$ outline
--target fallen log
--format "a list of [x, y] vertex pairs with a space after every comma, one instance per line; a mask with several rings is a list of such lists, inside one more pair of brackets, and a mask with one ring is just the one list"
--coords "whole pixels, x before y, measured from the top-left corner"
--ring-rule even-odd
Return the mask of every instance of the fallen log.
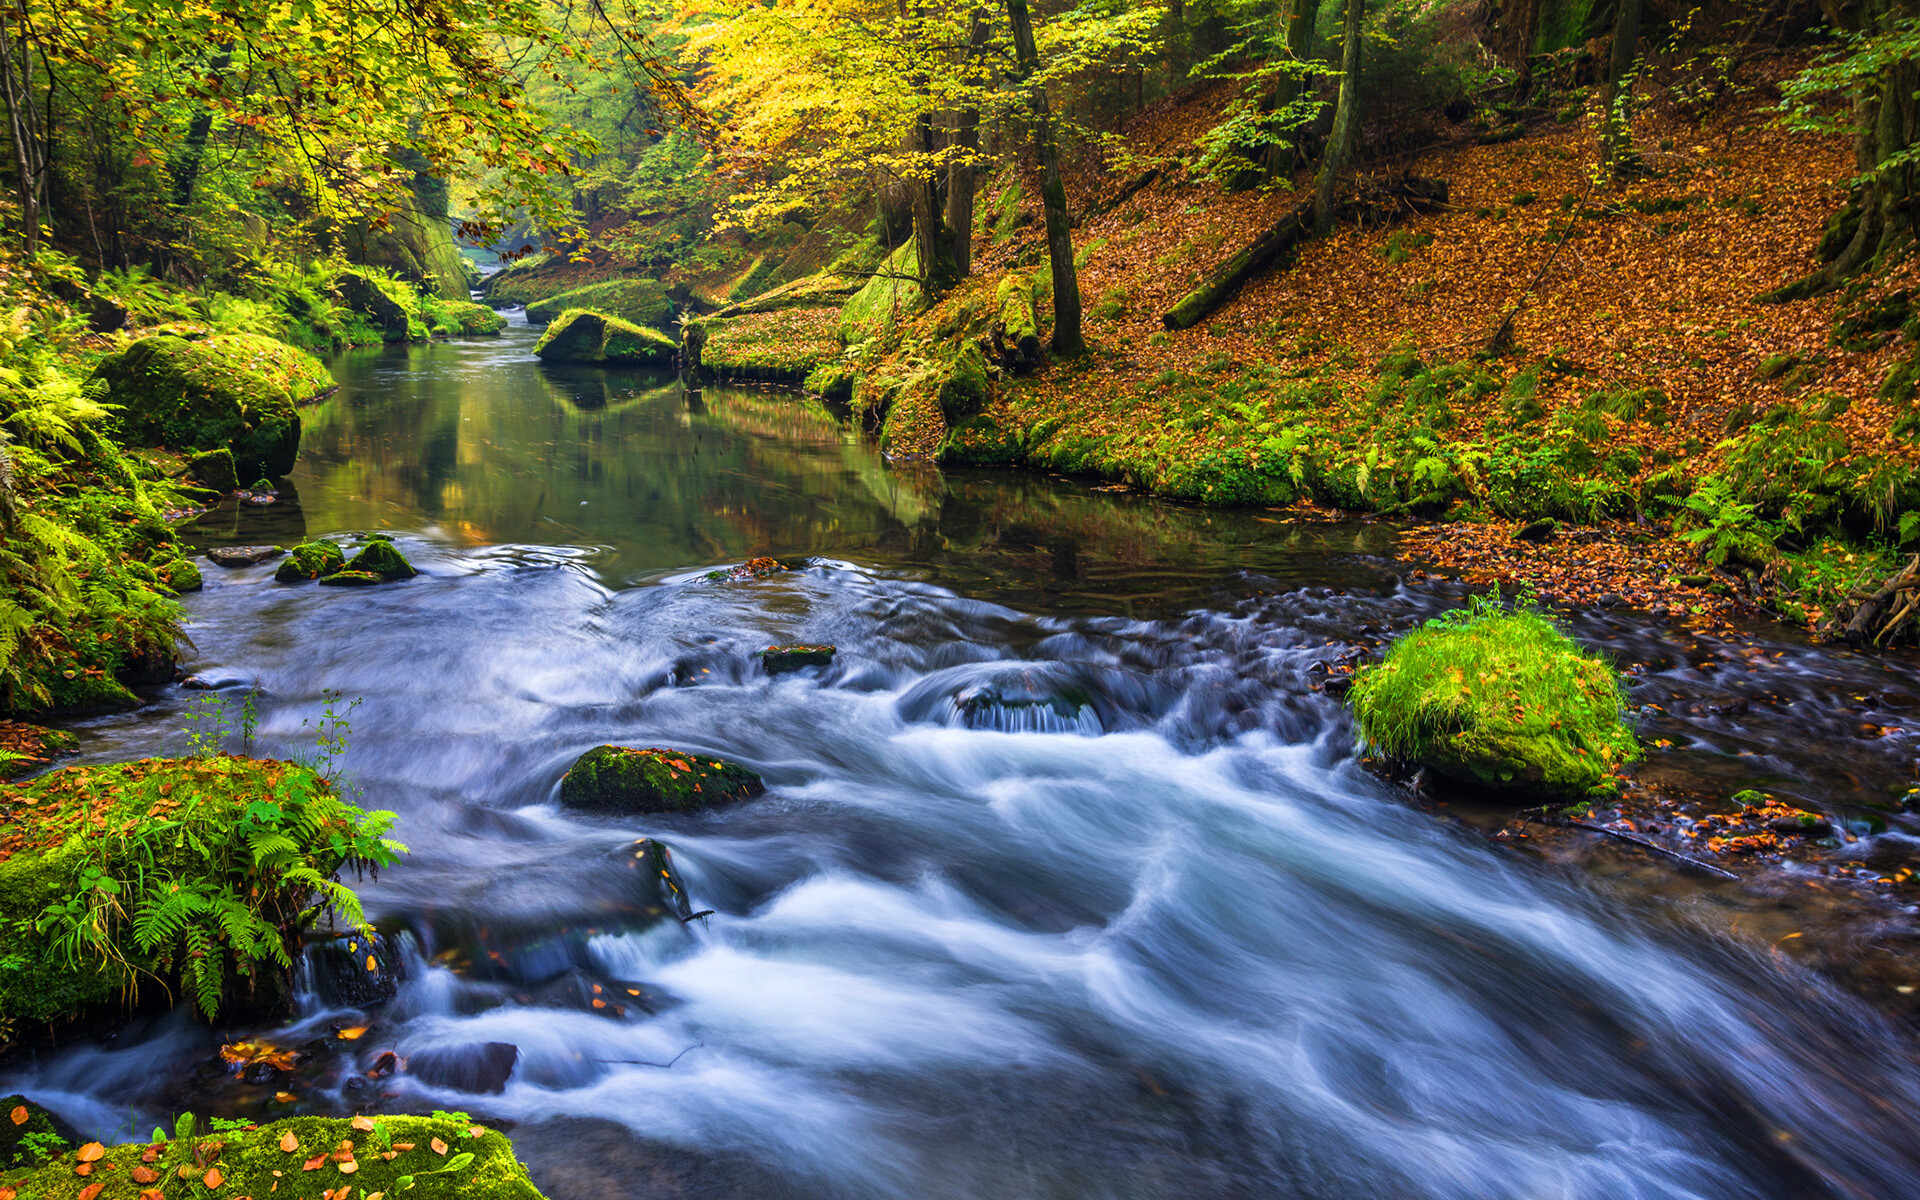
[[1872, 592], [1856, 589], [1837, 606], [1826, 628], [1828, 634], [1836, 634], [1856, 648], [1870, 644], [1876, 648], [1884, 645], [1916, 611], [1917, 599], [1905, 595], [1920, 587], [1920, 554], [1916, 554], [1905, 566]]
[[[1220, 265], [1162, 316], [1165, 329], [1187, 329], [1205, 318], [1241, 286], [1312, 233], [1313, 201], [1309, 199], [1295, 206], [1242, 250]], [[1337, 205], [1339, 219], [1372, 228], [1390, 224], [1410, 214], [1435, 211], [1447, 204], [1447, 181], [1406, 174], [1382, 180], [1370, 180], [1350, 190]]]

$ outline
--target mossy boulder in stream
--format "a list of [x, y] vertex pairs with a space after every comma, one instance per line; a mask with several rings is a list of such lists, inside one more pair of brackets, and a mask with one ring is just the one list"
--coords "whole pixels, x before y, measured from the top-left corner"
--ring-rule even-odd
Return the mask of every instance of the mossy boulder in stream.
[[1395, 759], [1418, 762], [1455, 781], [1513, 795], [1554, 800], [1575, 800], [1617, 789], [1617, 771], [1640, 755], [1639, 745], [1624, 719], [1624, 694], [1615, 668], [1581, 649], [1537, 611], [1502, 609], [1496, 599], [1475, 598], [1469, 607], [1438, 617], [1394, 642], [1382, 662], [1357, 673], [1349, 697], [1359, 732], [1369, 746]]
[[747, 768], [712, 757], [681, 750], [604, 745], [582, 754], [561, 780], [560, 801], [571, 807], [637, 812], [684, 811], [720, 801], [752, 798], [765, 790], [760, 776]]
[[0, 1178], [21, 1169], [35, 1169], [46, 1165], [64, 1151], [73, 1148], [80, 1140], [72, 1129], [42, 1106], [22, 1095], [0, 1096]]
[[248, 334], [215, 335], [194, 341], [167, 335], [146, 338], [99, 362], [92, 379], [106, 386], [108, 402], [122, 407], [122, 430], [129, 443], [184, 451], [231, 450], [236, 479], [261, 475], [280, 476], [290, 471], [298, 453], [301, 425], [296, 406], [325, 394], [336, 386], [332, 377], [314, 356], [271, 338]]
[[655, 330], [635, 325], [611, 315], [586, 309], [573, 309], [565, 312], [548, 328], [534, 347], [535, 355], [547, 361], [612, 365], [671, 366], [680, 347], [675, 340]]
[[291, 1013], [291, 955], [320, 908], [332, 907], [349, 927], [360, 920], [357, 899], [334, 876], [357, 863], [389, 863], [396, 848], [381, 839], [393, 816], [363, 811], [341, 799], [327, 780], [309, 767], [277, 760], [213, 755], [66, 768], [0, 790], [0, 963], [0, 1041], [45, 1023], [132, 1001], [193, 1004], [209, 1015], [267, 1017]]
[[393, 543], [383, 538], [376, 538], [365, 545], [345, 566], [345, 572], [373, 574], [386, 581], [410, 578], [418, 573]]
[[329, 576], [341, 570], [346, 564], [344, 553], [335, 543], [321, 540], [297, 544], [275, 570], [274, 579], [281, 583], [300, 583]]
[[193, 454], [188, 460], [187, 472], [197, 482], [206, 487], [222, 493], [231, 493], [239, 490], [239, 478], [232, 453], [225, 445], [215, 449]]
[[424, 304], [430, 333], [436, 336], [487, 336], [499, 334], [506, 326], [505, 318], [490, 307], [469, 301], [457, 300], [429, 299]]
[[632, 324], [662, 330], [673, 320], [673, 305], [664, 286], [650, 279], [619, 279], [586, 285], [526, 305], [526, 318], [530, 325], [547, 325], [571, 309], [589, 309], [610, 315]]
[[131, 1200], [148, 1187], [151, 1195], [297, 1200], [326, 1194], [357, 1199], [379, 1195], [413, 1200], [542, 1200], [505, 1135], [452, 1113], [433, 1116], [292, 1117], [261, 1126], [236, 1129], [202, 1129], [190, 1114], [179, 1119], [167, 1140], [106, 1145], [94, 1142], [63, 1152], [37, 1171], [0, 1174], [0, 1194], [27, 1200]]
[[825, 644], [817, 645], [789, 644], [768, 646], [760, 656], [768, 675], [778, 675], [813, 666], [825, 667], [831, 664], [837, 652], [837, 647]]

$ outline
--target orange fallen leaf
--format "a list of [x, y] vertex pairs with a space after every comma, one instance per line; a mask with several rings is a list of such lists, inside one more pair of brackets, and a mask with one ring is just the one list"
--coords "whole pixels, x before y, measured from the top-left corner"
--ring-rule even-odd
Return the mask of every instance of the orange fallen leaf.
[[393, 1149], [400, 1152], [409, 1151], [415, 1148], [416, 1143], [393, 1143]]
[[306, 1161], [302, 1166], [303, 1171], [310, 1171], [317, 1170], [324, 1165], [328, 1158], [327, 1154], [323, 1153]]
[[358, 1165], [357, 1161], [351, 1159], [341, 1163], [338, 1169], [343, 1174], [352, 1174], [358, 1171]]
[[374, 1122], [369, 1118], [364, 1115], [356, 1115], [350, 1123], [352, 1128], [362, 1131], [371, 1131], [376, 1127]]
[[225, 1181], [225, 1177], [216, 1166], [208, 1169], [202, 1180], [205, 1187], [211, 1190], [219, 1188]]
[[344, 1028], [338, 1032], [337, 1036], [344, 1040], [357, 1040], [367, 1032], [367, 1027], [363, 1026]]
[[88, 1185], [77, 1194], [76, 1200], [94, 1200], [104, 1189], [106, 1185], [105, 1180]]
[[437, 1154], [443, 1156], [447, 1154], [449, 1146], [437, 1136], [431, 1139], [430, 1144], [431, 1149]]
[[91, 1175], [93, 1168], [91, 1163], [82, 1163], [75, 1168], [76, 1175], [84, 1177]]
[[278, 1142], [279, 1148], [284, 1152], [293, 1154], [299, 1147], [299, 1139], [290, 1129], [284, 1133]]
[[136, 1183], [147, 1184], [157, 1181], [160, 1177], [158, 1172], [147, 1166], [137, 1166], [132, 1170], [130, 1178]]
[[106, 1151], [104, 1145], [98, 1142], [91, 1142], [82, 1146], [77, 1153], [78, 1162], [88, 1163], [96, 1161], [102, 1158]]
[[470, 1127], [468, 1131], [469, 1136], [475, 1138], [483, 1136], [486, 1132], [485, 1128], [476, 1124]]
[[280, 1103], [290, 1103], [294, 1101], [295, 1097], [292, 1093], [282, 1091], [274, 1093], [274, 1099]]
[[16, 1200], [17, 1193], [12, 1187], [0, 1187], [0, 1200]]
[[18, 1125], [26, 1123], [29, 1118], [29, 1112], [25, 1106], [21, 1105], [12, 1109], [10, 1115], [13, 1124]]

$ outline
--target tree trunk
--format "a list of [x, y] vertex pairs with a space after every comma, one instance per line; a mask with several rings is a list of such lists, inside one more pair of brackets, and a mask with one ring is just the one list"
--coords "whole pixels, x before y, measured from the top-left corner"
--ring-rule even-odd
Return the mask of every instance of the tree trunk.
[[939, 172], [933, 168], [935, 152], [932, 113], [923, 110], [914, 123], [913, 147], [918, 159], [920, 174], [908, 180], [912, 196], [912, 214], [920, 279], [923, 291], [929, 301], [952, 286], [957, 277], [941, 198]]
[[1335, 217], [1334, 197], [1337, 177], [1351, 159], [1358, 129], [1358, 110], [1361, 104], [1359, 73], [1361, 62], [1360, 35], [1364, 14], [1364, 0], [1347, 0], [1343, 26], [1341, 77], [1332, 132], [1329, 136], [1316, 181], [1314, 211], [1314, 229], [1321, 237], [1331, 231]]
[[[971, 273], [971, 246], [980, 136], [978, 107], [962, 107], [956, 114], [952, 158], [949, 165], [946, 222], [951, 243], [951, 256], [956, 277], [963, 278]], [[968, 66], [970, 73], [984, 49], [989, 35], [988, 10], [977, 7], [972, 14], [968, 46]]]
[[[1288, 58], [1295, 63], [1304, 64], [1313, 61], [1315, 30], [1320, 0], [1284, 0], [1282, 19]], [[1292, 131], [1285, 145], [1275, 144], [1268, 147], [1263, 163], [1269, 175], [1277, 177], [1289, 173], [1302, 159], [1300, 129]], [[1281, 78], [1273, 98], [1273, 111], [1283, 111], [1306, 95], [1311, 82], [1303, 76], [1287, 75]]]
[[[1034, 85], [1028, 95], [1036, 153], [1043, 171], [1042, 197], [1053, 286], [1054, 327], [1052, 345], [1055, 354], [1074, 357], [1086, 350], [1081, 328], [1081, 305], [1064, 188], [1059, 169], [1058, 154], [1045, 89]], [[1039, 64], [1026, 0], [1006, 0], [1014, 40], [1019, 77], [1024, 81], [1038, 71]]]
[[1632, 96], [1632, 68], [1636, 58], [1640, 27], [1641, 0], [1617, 0], [1616, 18], [1604, 97], [1605, 107], [1602, 120], [1603, 154], [1608, 169], [1617, 179], [1637, 173], [1641, 163], [1632, 141], [1631, 118]]
[[1522, 99], [1530, 94], [1532, 81], [1531, 74], [1532, 51], [1537, 40], [1542, 5], [1541, 0], [1519, 0], [1514, 16], [1512, 35], [1515, 39], [1514, 62], [1516, 71], [1515, 94]]
[[0, 96], [7, 106], [22, 221], [24, 250], [30, 255], [38, 250], [40, 238], [40, 202], [44, 171], [44, 156], [36, 130], [31, 88], [31, 56], [23, 31], [16, 40], [11, 28], [0, 23]]

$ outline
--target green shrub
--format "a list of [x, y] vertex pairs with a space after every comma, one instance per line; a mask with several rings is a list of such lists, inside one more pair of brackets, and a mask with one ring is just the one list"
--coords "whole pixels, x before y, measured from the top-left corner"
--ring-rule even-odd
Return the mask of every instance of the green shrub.
[[1419, 762], [1452, 779], [1493, 789], [1573, 799], [1616, 788], [1616, 771], [1641, 753], [1624, 716], [1624, 696], [1617, 671], [1602, 659], [1582, 651], [1538, 611], [1502, 609], [1497, 597], [1474, 598], [1467, 608], [1444, 614], [1395, 641], [1382, 662], [1359, 672], [1349, 696], [1359, 734], [1370, 747], [1393, 758]]

